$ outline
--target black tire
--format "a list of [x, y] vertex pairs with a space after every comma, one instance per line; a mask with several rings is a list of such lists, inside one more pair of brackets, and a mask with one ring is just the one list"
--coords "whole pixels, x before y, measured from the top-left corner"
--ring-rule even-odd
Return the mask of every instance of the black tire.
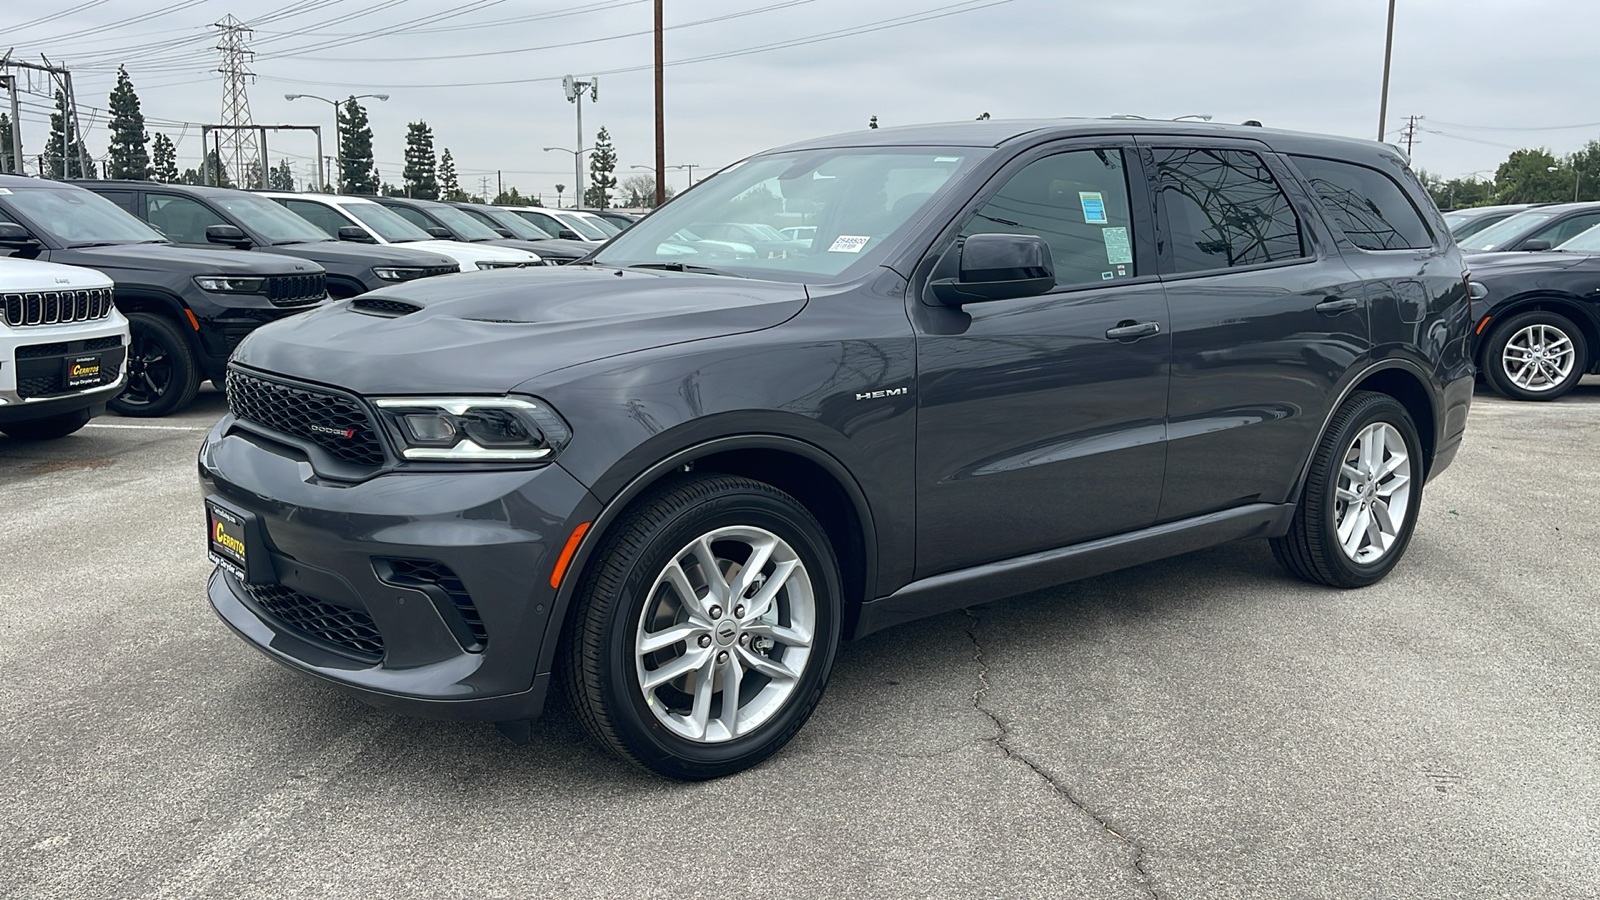
[[[767, 484], [741, 477], [710, 474], [680, 478], [647, 492], [608, 532], [585, 576], [565, 636], [561, 669], [568, 697], [579, 720], [595, 741], [619, 758], [656, 773], [681, 780], [704, 780], [734, 773], [758, 764], [785, 745], [806, 721], [822, 695], [835, 658], [840, 630], [841, 589], [837, 563], [828, 537], [813, 516], [792, 497]], [[749, 732], [717, 743], [698, 742], [673, 731], [652, 708], [659, 694], [646, 694], [639, 677], [635, 644], [646, 608], [659, 609], [661, 591], [651, 592], [658, 576], [690, 543], [716, 529], [732, 526], [763, 529], [787, 543], [804, 567], [816, 608], [812, 644], [792, 689], [770, 715]], [[751, 679], [749, 685], [761, 688], [760, 679]], [[708, 654], [719, 653], [718, 645], [711, 645]], [[740, 655], [739, 647], [722, 645]]]
[[120, 415], [135, 417], [160, 417], [179, 411], [193, 400], [201, 379], [200, 369], [193, 350], [183, 334], [168, 319], [148, 313], [132, 313], [128, 315], [131, 336], [126, 364], [128, 382], [121, 393], [109, 402], [109, 408]]
[[[1482, 370], [1489, 385], [1498, 393], [1511, 399], [1533, 401], [1553, 400], [1571, 391], [1579, 382], [1588, 369], [1589, 363], [1587, 343], [1583, 333], [1572, 320], [1556, 312], [1544, 310], [1529, 310], [1515, 315], [1495, 325], [1483, 347]], [[1571, 342], [1573, 354], [1572, 365], [1567, 375], [1557, 381], [1543, 381], [1551, 386], [1532, 390], [1517, 384], [1505, 358], [1507, 345], [1529, 326], [1539, 326], [1559, 332]]]
[[[1425, 461], [1415, 425], [1405, 407], [1386, 393], [1356, 392], [1338, 409], [1318, 446], [1288, 535], [1270, 540], [1274, 555], [1288, 572], [1306, 581], [1342, 588], [1364, 587], [1383, 579], [1403, 557], [1415, 525], [1421, 503]], [[1407, 503], [1390, 545], [1372, 562], [1359, 562], [1342, 548], [1338, 533], [1338, 516], [1342, 509], [1338, 496], [1341, 468], [1362, 431], [1379, 422], [1391, 426], [1403, 440], [1409, 462]]]
[[10, 423], [0, 427], [0, 431], [15, 439], [22, 440], [53, 440], [67, 436], [80, 430], [90, 419], [91, 415], [88, 408], [72, 412], [21, 422]]

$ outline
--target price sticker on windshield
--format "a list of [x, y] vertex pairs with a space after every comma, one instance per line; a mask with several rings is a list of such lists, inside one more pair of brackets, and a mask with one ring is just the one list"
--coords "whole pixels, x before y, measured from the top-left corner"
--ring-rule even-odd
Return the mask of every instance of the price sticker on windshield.
[[868, 236], [861, 236], [839, 235], [830, 247], [828, 252], [859, 253], [872, 238]]

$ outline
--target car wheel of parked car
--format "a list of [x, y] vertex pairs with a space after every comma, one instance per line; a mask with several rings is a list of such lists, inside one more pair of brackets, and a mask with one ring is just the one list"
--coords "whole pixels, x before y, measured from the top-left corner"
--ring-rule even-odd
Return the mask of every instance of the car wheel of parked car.
[[1579, 328], [1568, 318], [1552, 311], [1533, 310], [1515, 315], [1500, 324], [1492, 331], [1484, 349], [1483, 366], [1489, 384], [1502, 395], [1516, 400], [1550, 400], [1562, 396], [1576, 386], [1588, 367], [1588, 356], [1585, 338]]
[[1367, 586], [1383, 578], [1401, 559], [1414, 527], [1421, 499], [1423, 455], [1415, 426], [1405, 408], [1390, 395], [1357, 391], [1338, 409], [1318, 446], [1288, 535], [1270, 541], [1275, 556], [1289, 572], [1307, 581], [1345, 588]]
[[183, 335], [166, 319], [148, 313], [132, 313], [128, 315], [131, 336], [127, 364], [127, 383], [123, 391], [107, 405], [114, 411], [123, 416], [154, 417], [167, 415], [186, 406], [196, 394], [200, 379], [199, 368], [193, 352]]
[[81, 429], [91, 418], [90, 412], [86, 409], [68, 413], [0, 426], [0, 431], [15, 439], [24, 440], [51, 440], [67, 436]]
[[841, 590], [837, 564], [827, 535], [803, 505], [773, 486], [741, 477], [710, 475], [675, 481], [641, 498], [603, 543], [584, 583], [565, 644], [567, 693], [588, 733], [619, 757], [666, 776], [688, 780], [715, 778], [753, 766], [780, 749], [806, 721], [822, 694], [835, 657], [840, 627]]

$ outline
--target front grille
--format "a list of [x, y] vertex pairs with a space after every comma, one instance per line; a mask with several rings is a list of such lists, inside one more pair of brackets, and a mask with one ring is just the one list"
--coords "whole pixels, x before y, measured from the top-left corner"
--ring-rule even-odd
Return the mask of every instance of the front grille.
[[16, 327], [62, 324], [95, 320], [108, 317], [113, 307], [113, 292], [109, 289], [87, 289], [81, 290], [50, 292], [8, 293], [3, 296], [3, 315], [5, 324]]
[[361, 466], [376, 467], [384, 462], [384, 454], [375, 429], [363, 406], [354, 398], [309, 388], [288, 385], [246, 373], [230, 366], [226, 379], [226, 394], [230, 409], [236, 417], [282, 433], [312, 441], [340, 460]]
[[64, 386], [63, 375], [58, 364], [50, 373], [22, 376], [19, 371], [17, 386], [17, 395], [22, 398], [46, 397], [57, 394], [79, 393], [92, 390], [97, 390], [115, 382], [119, 376], [121, 360], [120, 355], [114, 359], [101, 359], [101, 380], [99, 384], [68, 389]]
[[75, 351], [68, 342], [30, 345], [17, 348], [15, 355], [17, 359], [23, 359], [53, 356], [62, 356], [75, 352], [93, 352], [116, 348], [122, 346], [122, 338], [117, 335], [73, 343], [82, 343]]
[[[398, 586], [427, 590], [436, 589], [444, 593], [464, 627], [465, 633], [458, 635], [464, 648], [470, 651], [479, 651], [486, 647], [488, 635], [480, 614], [460, 578], [447, 566], [436, 561], [395, 558], [374, 560], [383, 581]], [[441, 614], [447, 614], [447, 609], [440, 609]]]
[[260, 609], [295, 631], [338, 648], [350, 655], [372, 662], [380, 661], [384, 650], [382, 637], [371, 617], [363, 611], [327, 603], [281, 585], [259, 585], [243, 584], [245, 591]]
[[321, 300], [326, 296], [325, 276], [321, 273], [310, 275], [278, 276], [267, 277], [263, 289], [264, 293], [273, 305], [283, 307], [303, 305]]
[[397, 317], [420, 311], [422, 307], [410, 303], [382, 298], [360, 297], [352, 302], [352, 307], [358, 311], [381, 315]]
[[[15, 349], [17, 390], [18, 396], [25, 399], [78, 393], [99, 389], [116, 381], [125, 357], [121, 335], [94, 339], [26, 345]], [[68, 388], [64, 382], [63, 360], [83, 353], [95, 353], [100, 356], [101, 378], [98, 384]]]

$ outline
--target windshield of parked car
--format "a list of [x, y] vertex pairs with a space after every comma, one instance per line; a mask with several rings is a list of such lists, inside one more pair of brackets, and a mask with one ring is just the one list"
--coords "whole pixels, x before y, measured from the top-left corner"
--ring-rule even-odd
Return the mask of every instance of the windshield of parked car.
[[603, 241], [608, 240], [610, 236], [604, 231], [583, 217], [569, 212], [562, 211], [551, 213], [559, 221], [586, 238], [595, 241]]
[[527, 219], [508, 211], [496, 209], [483, 209], [473, 211], [492, 220], [497, 226], [509, 230], [514, 238], [535, 241], [548, 239], [553, 237]]
[[426, 213], [439, 221], [467, 241], [488, 241], [501, 239], [493, 229], [460, 210], [449, 206], [430, 206], [425, 209]]
[[[739, 275], [797, 281], [854, 276], [880, 264], [889, 249], [930, 205], [986, 152], [970, 148], [893, 148], [840, 148], [778, 153], [755, 157], [707, 179], [619, 235], [593, 258], [596, 263], [620, 266], [705, 266]], [[806, 238], [752, 244], [725, 229], [709, 230], [719, 224], [756, 225], [755, 234], [796, 226], [815, 226], [815, 232]], [[686, 240], [687, 228], [706, 239]]]
[[1570, 252], [1591, 253], [1600, 253], [1600, 225], [1596, 225], [1562, 243], [1553, 249]]
[[385, 241], [392, 243], [435, 240], [431, 235], [402, 218], [391, 210], [374, 202], [341, 204], [339, 208], [359, 220]]
[[1531, 228], [1553, 217], [1554, 213], [1547, 212], [1527, 211], [1512, 216], [1472, 236], [1460, 243], [1462, 249], [1470, 251], [1491, 251], [1496, 249], [1502, 244], [1510, 242]]
[[608, 237], [619, 234], [623, 229], [600, 215], [582, 211], [573, 212], [573, 216], [592, 225]]
[[320, 229], [270, 199], [248, 194], [240, 194], [210, 198], [215, 203], [273, 244], [277, 245], [329, 240], [329, 236]]
[[31, 187], [8, 191], [0, 199], [0, 209], [12, 209], [36, 229], [68, 246], [79, 246], [167, 241], [162, 235], [114, 203], [87, 189], [63, 187]]

